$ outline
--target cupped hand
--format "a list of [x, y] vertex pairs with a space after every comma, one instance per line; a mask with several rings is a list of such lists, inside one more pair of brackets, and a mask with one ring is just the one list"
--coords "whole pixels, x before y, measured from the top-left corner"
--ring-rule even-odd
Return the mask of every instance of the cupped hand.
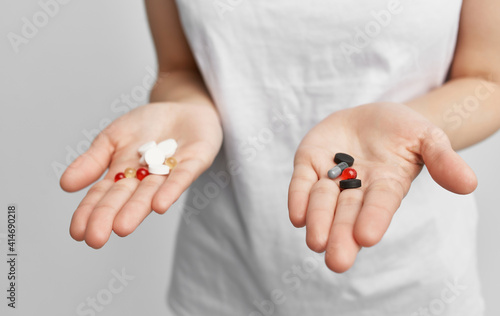
[[[327, 266], [335, 272], [344, 272], [352, 266], [361, 247], [371, 247], [379, 242], [388, 228], [392, 218], [410, 188], [412, 182], [420, 172], [424, 163], [433, 179], [444, 188], [457, 194], [469, 194], [477, 187], [477, 180], [473, 171], [452, 148], [449, 140], [445, 133], [420, 114], [403, 104], [385, 103], [365, 105], [333, 113], [313, 128], [303, 139], [296, 152], [294, 163], [294, 170], [289, 189], [289, 215], [294, 226], [301, 227], [306, 226], [306, 242], [309, 248], [317, 252], [326, 251], [325, 258]], [[339, 190], [339, 179], [334, 180], [328, 179], [327, 172], [334, 166], [333, 157], [338, 152], [348, 153], [355, 158], [354, 168], [362, 182], [362, 188]]]
[[[109, 167], [109, 170], [103, 179], [92, 186], [74, 213], [70, 228], [70, 234], [77, 241], [85, 240], [88, 245], [96, 249], [102, 247], [108, 240], [112, 231], [123, 237], [133, 232], [152, 210], [162, 214], [172, 205], [197, 177], [211, 165], [222, 144], [222, 130], [217, 111], [209, 105], [168, 103], [152, 103], [137, 108], [114, 121], [96, 137], [89, 150], [77, 158], [66, 170], [60, 180], [61, 187], [66, 191], [73, 192], [84, 188], [98, 180]], [[169, 138], [177, 140], [178, 148], [175, 154], [178, 163], [168, 176], [156, 175], [149, 175], [141, 181], [135, 178], [126, 178], [114, 183], [115, 173], [122, 172], [128, 167], [140, 168], [138, 149], [143, 143], [153, 140], [158, 142]]]

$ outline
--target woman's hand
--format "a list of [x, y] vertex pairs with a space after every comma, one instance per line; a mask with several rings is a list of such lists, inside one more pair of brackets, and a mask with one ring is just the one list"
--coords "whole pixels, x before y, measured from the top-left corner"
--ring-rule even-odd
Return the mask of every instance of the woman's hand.
[[[134, 231], [152, 209], [162, 214], [172, 205], [197, 177], [211, 165], [221, 146], [222, 140], [222, 131], [217, 111], [212, 106], [195, 104], [163, 103], [153, 103], [135, 109], [115, 121], [96, 137], [89, 150], [79, 157], [70, 165], [62, 176], [60, 182], [63, 189], [71, 192], [80, 190], [97, 180], [109, 166], [109, 171], [102, 180], [93, 185], [74, 213], [69, 232], [74, 239], [80, 241], [85, 240], [88, 245], [94, 248], [101, 248], [108, 240], [112, 230], [118, 235], [123, 237]], [[176, 139], [179, 145], [175, 157], [178, 163], [168, 176], [150, 175], [140, 181], [135, 178], [126, 178], [114, 183], [114, 175], [129, 167], [139, 168], [138, 147], [151, 140], [160, 141], [170, 138]]]
[[[330, 115], [311, 130], [300, 144], [295, 157], [293, 174], [289, 190], [289, 210], [290, 218], [294, 226], [301, 227], [306, 226], [306, 240], [308, 247], [317, 252], [326, 251], [326, 265], [335, 272], [344, 272], [352, 266], [360, 248], [373, 246], [381, 240], [402, 200], [409, 190], [411, 183], [420, 172], [424, 163], [435, 181], [446, 189], [459, 194], [469, 194], [477, 187], [477, 180], [472, 170], [452, 148], [446, 134], [420, 114], [402, 104], [381, 103], [366, 105], [340, 111]], [[328, 178], [327, 173], [334, 165], [333, 158], [337, 152], [347, 153], [355, 158], [354, 166], [362, 183], [362, 188], [339, 191], [339, 179], [333, 180]]]

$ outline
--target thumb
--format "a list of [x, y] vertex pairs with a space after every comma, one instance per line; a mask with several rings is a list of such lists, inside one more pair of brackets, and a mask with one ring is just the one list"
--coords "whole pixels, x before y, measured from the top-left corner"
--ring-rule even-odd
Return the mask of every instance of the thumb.
[[104, 172], [107, 169], [114, 151], [114, 147], [105, 134], [100, 133], [92, 143], [89, 149], [70, 164], [61, 177], [60, 181], [60, 185], [62, 189], [68, 192], [73, 192], [78, 191], [96, 181]]
[[459, 194], [468, 194], [473, 192], [477, 186], [477, 179], [474, 172], [458, 154], [454, 151], [448, 138], [444, 131], [439, 128], [435, 127], [429, 127], [421, 140], [421, 154], [425, 164], [432, 178], [440, 185], [444, 188], [452, 192]]

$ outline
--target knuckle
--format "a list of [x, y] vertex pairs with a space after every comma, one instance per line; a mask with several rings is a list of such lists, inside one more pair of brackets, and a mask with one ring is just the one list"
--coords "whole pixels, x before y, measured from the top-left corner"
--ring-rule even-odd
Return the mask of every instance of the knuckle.
[[107, 204], [100, 204], [96, 206], [95, 211], [97, 213], [108, 213], [116, 211], [116, 207], [113, 205], [109, 204], [105, 203]]
[[[142, 181], [140, 185], [144, 188], [149, 191], [156, 191], [158, 188], [159, 184], [155, 181], [146, 181], [150, 179], [147, 179], [146, 177], [146, 179]], [[161, 182], [163, 182], [166, 180], [162, 179], [161, 178]], [[151, 179], [153, 177], [148, 177]]]
[[136, 181], [122, 181], [126, 179], [122, 179], [121, 181], [118, 181], [112, 189], [113, 191], [121, 193], [128, 193], [128, 194], [134, 191], [136, 186]]
[[103, 194], [107, 192], [109, 188], [109, 184], [104, 181], [101, 181], [90, 188], [87, 194], [88, 195]]
[[127, 204], [127, 208], [129, 208], [134, 210], [138, 210], [145, 209], [149, 203], [144, 199], [132, 199], [134, 200], [130, 200]]
[[332, 186], [330, 185], [318, 182], [318, 184], [314, 187], [313, 191], [315, 194], [324, 195], [331, 195], [333, 190], [332, 191]]
[[[191, 182], [194, 181], [194, 175], [193, 171], [190, 170], [185, 168], [176, 168], [175, 171], [174, 170], [177, 179], [181, 178]], [[177, 182], [178, 185], [179, 184], [177, 180], [174, 179], [170, 181]]]

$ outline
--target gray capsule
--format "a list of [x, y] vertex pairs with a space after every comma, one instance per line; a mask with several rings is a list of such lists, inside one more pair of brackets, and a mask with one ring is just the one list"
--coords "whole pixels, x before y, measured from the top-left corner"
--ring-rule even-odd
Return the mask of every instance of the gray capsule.
[[328, 171], [328, 176], [330, 179], [334, 179], [341, 175], [343, 171], [344, 170], [350, 166], [345, 162], [342, 162], [340, 163]]

